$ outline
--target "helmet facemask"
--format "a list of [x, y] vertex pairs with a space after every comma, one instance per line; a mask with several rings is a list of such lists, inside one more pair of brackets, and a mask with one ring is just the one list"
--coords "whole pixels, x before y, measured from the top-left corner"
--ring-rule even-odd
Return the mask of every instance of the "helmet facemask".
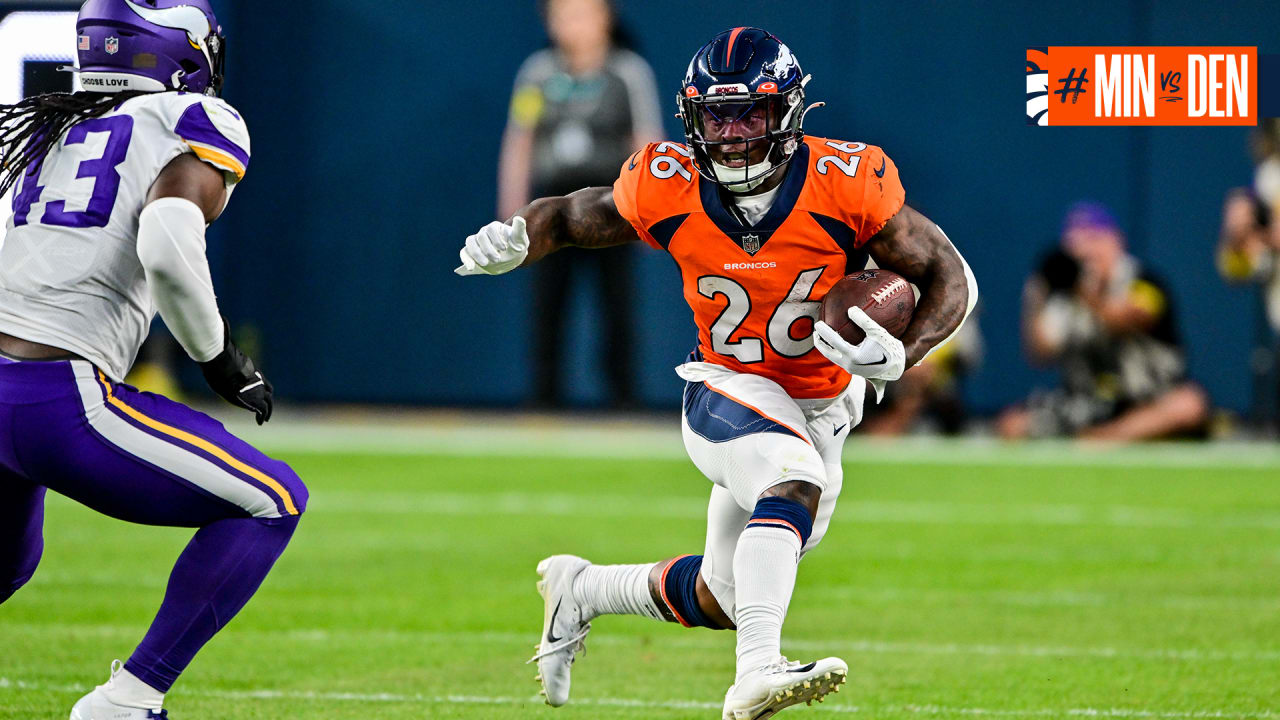
[[226, 48], [225, 36], [220, 32], [221, 28], [214, 28], [206, 40], [206, 54], [210, 61], [211, 75], [205, 94], [220, 98], [225, 76]]
[[693, 151], [694, 166], [703, 177], [735, 193], [751, 192], [791, 159], [802, 136], [801, 124], [804, 107], [804, 94], [801, 86], [782, 92], [752, 92], [736, 91], [689, 95], [690, 87], [678, 100], [687, 140]]

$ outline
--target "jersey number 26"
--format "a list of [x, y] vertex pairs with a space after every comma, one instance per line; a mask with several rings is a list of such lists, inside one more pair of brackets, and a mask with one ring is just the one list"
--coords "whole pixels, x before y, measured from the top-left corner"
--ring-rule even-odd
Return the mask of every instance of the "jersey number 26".
[[766, 326], [766, 338], [747, 336], [733, 339], [734, 334], [752, 311], [751, 299], [746, 289], [733, 279], [723, 276], [709, 275], [698, 278], [698, 293], [712, 300], [721, 295], [729, 301], [710, 328], [712, 350], [719, 354], [731, 356], [745, 364], [762, 362], [764, 358], [764, 341], [779, 355], [790, 358], [798, 358], [813, 349], [812, 335], [808, 334], [802, 339], [794, 338], [791, 331], [793, 326], [803, 318], [818, 319], [821, 302], [808, 297], [827, 266], [802, 271], [794, 281], [787, 295], [774, 309]]

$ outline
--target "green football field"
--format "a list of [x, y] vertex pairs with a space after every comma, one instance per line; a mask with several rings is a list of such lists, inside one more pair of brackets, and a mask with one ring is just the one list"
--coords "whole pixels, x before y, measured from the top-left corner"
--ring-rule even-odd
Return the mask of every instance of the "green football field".
[[[826, 542], [803, 562], [784, 636], [784, 651], [795, 660], [840, 655], [851, 667], [848, 685], [822, 705], [785, 711], [781, 717], [967, 718], [992, 717], [1247, 718], [1280, 715], [1280, 464], [1182, 448], [1146, 449], [1115, 457], [1060, 448], [1047, 456], [990, 446], [935, 450], [853, 443], [847, 457], [845, 494]], [[733, 635], [616, 616], [598, 619], [575, 670], [573, 702], [555, 711], [538, 703], [533, 666], [526, 665], [543, 616], [533, 566], [546, 554], [575, 551], [597, 562], [644, 562], [701, 550], [707, 484], [673, 442], [667, 453], [611, 453], [589, 441], [554, 452], [492, 456], [464, 444], [436, 443], [429, 451], [318, 452], [297, 444], [282, 452], [312, 488], [311, 506], [290, 548], [253, 602], [199, 656], [166, 700], [173, 719], [398, 718], [716, 718], [733, 670]], [[63, 720], [77, 696], [105, 679], [111, 659], [128, 657], [160, 600], [169, 567], [191, 531], [129, 526], [51, 495], [46, 526], [47, 552], [35, 579], [0, 609], [0, 718]]]

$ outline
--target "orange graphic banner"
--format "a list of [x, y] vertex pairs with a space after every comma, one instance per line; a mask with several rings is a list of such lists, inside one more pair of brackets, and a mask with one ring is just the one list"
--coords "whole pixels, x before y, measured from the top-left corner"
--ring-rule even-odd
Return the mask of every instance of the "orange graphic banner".
[[1257, 96], [1258, 57], [1256, 47], [1132, 47], [1110, 46], [1076, 47], [1054, 46], [1027, 49], [1028, 124], [1055, 126], [1210, 125], [1256, 125], [1258, 121]]

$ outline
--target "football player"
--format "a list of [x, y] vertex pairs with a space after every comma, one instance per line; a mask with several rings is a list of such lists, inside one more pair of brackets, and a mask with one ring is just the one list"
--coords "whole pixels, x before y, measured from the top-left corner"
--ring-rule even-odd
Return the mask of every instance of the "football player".
[[[571, 554], [548, 557], [537, 566], [545, 608], [542, 638], [535, 658], [548, 704], [559, 707], [569, 699], [571, 666], [595, 617], [604, 614], [635, 614], [690, 626], [737, 629], [737, 674], [722, 706], [725, 720], [765, 718], [790, 705], [822, 698], [844, 681], [848, 666], [838, 658], [791, 663], [780, 653], [780, 634], [801, 557], [822, 541], [842, 486], [841, 447], [851, 427], [860, 421], [867, 382], [878, 392], [955, 332], [977, 299], [976, 284], [963, 259], [937, 226], [905, 204], [897, 169], [879, 147], [803, 135], [806, 77], [788, 47], [763, 29], [739, 27], [720, 33], [695, 53], [677, 98], [686, 143], [653, 143], [626, 161], [615, 184], [537, 200], [506, 222], [493, 222], [465, 240], [456, 272], [463, 275], [508, 273], [564, 246], [599, 247], [642, 241], [675, 259], [698, 329], [698, 346], [677, 372], [685, 381], [682, 429], [690, 459], [712, 482], [705, 552], [649, 564], [598, 566]], [[899, 340], [855, 307], [848, 315], [868, 336], [855, 346], [817, 319], [821, 298], [844, 274], [865, 268], [868, 258], [914, 282], [922, 293], [913, 320]]]
[[176, 562], [155, 621], [126, 663], [113, 662], [109, 680], [80, 699], [71, 710], [71, 720], [138, 720], [164, 717], [163, 696], [201, 647], [245, 605], [286, 547], [307, 504], [307, 489], [291, 469], [228, 433], [217, 421], [176, 402], [122, 384], [157, 310], [216, 393], [254, 414], [260, 424], [272, 417], [272, 387], [232, 340], [215, 298], [205, 253], [205, 227], [219, 216], [250, 162], [249, 134], [240, 115], [218, 96], [222, 81], [224, 36], [207, 0], [88, 0], [77, 19], [79, 92], [37, 96], [0, 108], [0, 193], [14, 187], [13, 212], [0, 256], [0, 603], [14, 594], [34, 573], [42, 552], [43, 503], [46, 487], [113, 517], [136, 523], [199, 528]]

